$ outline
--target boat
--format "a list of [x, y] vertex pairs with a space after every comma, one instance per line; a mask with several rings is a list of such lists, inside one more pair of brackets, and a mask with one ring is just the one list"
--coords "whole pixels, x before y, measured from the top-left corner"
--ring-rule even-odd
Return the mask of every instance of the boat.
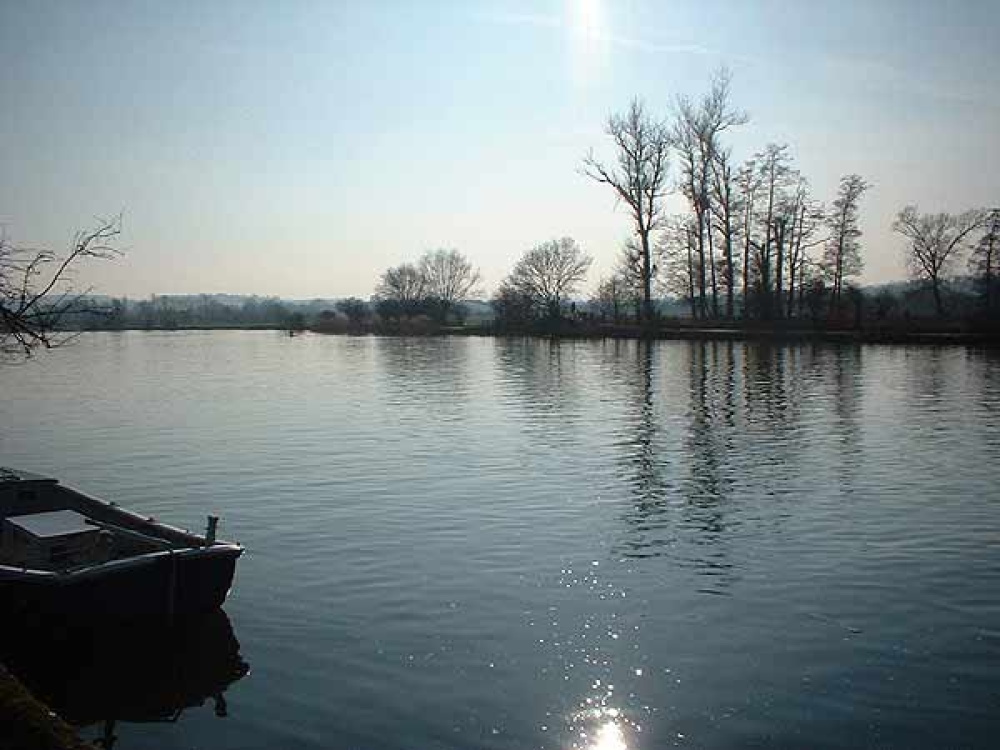
[[60, 483], [57, 479], [9, 468], [0, 468], [0, 617], [42, 623], [54, 622], [68, 624], [143, 618], [174, 618], [217, 610], [225, 600], [232, 585], [236, 562], [243, 552], [241, 544], [216, 539], [218, 518], [210, 515], [204, 536], [159, 522]]

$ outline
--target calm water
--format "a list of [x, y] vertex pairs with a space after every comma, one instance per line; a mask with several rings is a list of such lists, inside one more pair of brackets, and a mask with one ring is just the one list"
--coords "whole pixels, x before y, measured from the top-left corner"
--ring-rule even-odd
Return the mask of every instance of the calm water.
[[[995, 748], [1000, 708], [1000, 356], [959, 348], [847, 348], [716, 343], [551, 342], [534, 340], [287, 337], [271, 332], [93, 334], [30, 365], [0, 370], [0, 463], [40, 471], [181, 525], [201, 529], [206, 512], [221, 512], [224, 534], [247, 545], [225, 613], [250, 672], [225, 691], [226, 717], [213, 699], [184, 711], [174, 723], [118, 724], [118, 750], [189, 748], [593, 748]], [[194, 660], [226, 647], [207, 635]]]

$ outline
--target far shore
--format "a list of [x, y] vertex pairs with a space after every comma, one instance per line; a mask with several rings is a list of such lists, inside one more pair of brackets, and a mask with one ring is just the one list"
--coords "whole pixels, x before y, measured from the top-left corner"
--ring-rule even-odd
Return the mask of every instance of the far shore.
[[573, 331], [562, 330], [554, 333], [532, 331], [526, 332], [499, 331], [489, 328], [470, 328], [451, 329], [446, 332], [458, 335], [531, 335], [557, 338], [691, 340], [805, 342], [815, 341], [839, 343], [961, 345], [1000, 345], [1000, 332], [978, 331], [950, 331], [879, 329], [815, 329], [809, 328], [749, 326], [682, 326], [664, 325], [647, 331], [638, 326], [603, 326], [598, 328]]
[[893, 325], [861, 328], [815, 328], [799, 326], [752, 324], [743, 325], [724, 322], [709, 324], [666, 321], [649, 329], [633, 324], [582, 324], [571, 320], [550, 326], [540, 325], [522, 328], [502, 328], [488, 324], [439, 326], [401, 323], [397, 325], [328, 327], [319, 325], [302, 328], [290, 328], [278, 325], [188, 325], [168, 327], [137, 327], [93, 330], [100, 332], [139, 331], [154, 332], [261, 330], [283, 331], [293, 335], [305, 332], [334, 335], [533, 337], [553, 339], [624, 339], [749, 341], [859, 343], [874, 344], [953, 345], [1000, 346], [1000, 330], [979, 329], [955, 326], [941, 326], [929, 327]]

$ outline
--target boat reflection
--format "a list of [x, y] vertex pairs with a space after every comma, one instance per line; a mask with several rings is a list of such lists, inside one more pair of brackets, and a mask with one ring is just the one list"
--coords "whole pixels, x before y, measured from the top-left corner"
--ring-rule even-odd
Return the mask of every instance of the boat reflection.
[[228, 712], [224, 691], [250, 671], [239, 652], [240, 647], [225, 611], [217, 610], [209, 614], [176, 622], [173, 626], [129, 623], [96, 629], [21, 632], [1, 640], [0, 659], [43, 702], [76, 727], [102, 726], [98, 745], [109, 749], [116, 743], [115, 728], [117, 722], [176, 722], [185, 709], [202, 706], [210, 702], [216, 715], [224, 718]]

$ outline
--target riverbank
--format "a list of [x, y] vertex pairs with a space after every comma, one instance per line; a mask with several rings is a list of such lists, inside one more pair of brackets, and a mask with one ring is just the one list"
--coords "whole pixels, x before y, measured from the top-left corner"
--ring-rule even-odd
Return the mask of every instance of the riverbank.
[[726, 340], [735, 341], [814, 342], [905, 345], [953, 345], [1000, 346], [1000, 330], [951, 326], [877, 326], [862, 328], [817, 328], [787, 325], [713, 323], [708, 325], [673, 321], [649, 327], [625, 324], [597, 324], [575, 321], [563, 321], [556, 324], [538, 324], [521, 327], [500, 327], [492, 325], [436, 326], [404, 324], [349, 328], [317, 326], [309, 327], [312, 332], [328, 334], [501, 336], [531, 336], [549, 338], [584, 339]]
[[[781, 343], [804, 342], [853, 343], [903, 345], [967, 345], [990, 346], [1000, 344], [1000, 335], [996, 332], [950, 330], [914, 330], [883, 328], [861, 329], [828, 329], [751, 326], [662, 326], [651, 329], [644, 329], [638, 326], [604, 326], [596, 329], [584, 328], [577, 332], [559, 331], [553, 334], [540, 334], [561, 337], [678, 340], [771, 341]], [[498, 331], [485, 331], [485, 335], [496, 335]]]
[[82, 742], [74, 729], [30, 693], [23, 684], [0, 663], [0, 750], [96, 750], [92, 745]]
[[[296, 334], [305, 330], [321, 334], [432, 336], [437, 335], [484, 336], [534, 336], [550, 338], [585, 339], [744, 340], [756, 341], [856, 343], [904, 345], [953, 345], [1000, 346], [1000, 328], [980, 325], [971, 326], [960, 322], [938, 324], [921, 321], [915, 324], [875, 325], [858, 328], [815, 328], [798, 325], [734, 324], [728, 321], [702, 322], [671, 320], [648, 328], [633, 324], [599, 324], [582, 321], [562, 321], [556, 324], [538, 323], [521, 327], [503, 327], [490, 324], [439, 326], [424, 320], [352, 326], [344, 324], [332, 325], [315, 324], [302, 329], [290, 329], [272, 325], [200, 325], [148, 328], [144, 327], [112, 329], [116, 332], [135, 331], [176, 332], [191, 331], [272, 330]], [[105, 332], [109, 329], [94, 329]]]

